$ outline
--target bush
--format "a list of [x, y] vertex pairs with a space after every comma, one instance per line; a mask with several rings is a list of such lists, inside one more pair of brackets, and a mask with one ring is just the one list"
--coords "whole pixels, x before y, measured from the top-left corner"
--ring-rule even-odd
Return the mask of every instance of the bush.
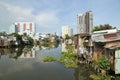
[[102, 68], [100, 69], [109, 70], [110, 68], [110, 63], [108, 59], [106, 58], [108, 57], [102, 56], [98, 59], [98, 67]]

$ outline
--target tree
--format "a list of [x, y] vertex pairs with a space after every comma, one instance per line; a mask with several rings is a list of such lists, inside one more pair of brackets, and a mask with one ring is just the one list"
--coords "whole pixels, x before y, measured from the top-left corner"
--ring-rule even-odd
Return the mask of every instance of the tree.
[[23, 44], [22, 37], [22, 35], [20, 35], [17, 33], [10, 33], [12, 34], [8, 34], [17, 38], [17, 42], [18, 41], [22, 44]]
[[18, 40], [21, 40], [22, 42], [22, 35], [20, 35], [17, 33], [12, 33], [9, 35], [12, 35], [18, 38]]
[[0, 32], [1, 37], [2, 36], [6, 36], [8, 34], [5, 32]]
[[104, 25], [95, 26], [93, 30], [92, 31], [92, 32], [97, 31], [110, 29], [115, 29], [117, 27], [112, 27], [112, 26], [108, 24], [104, 24]]
[[19, 35], [18, 33], [13, 33], [9, 34], [12, 35], [18, 38], [16, 39], [20, 41], [22, 45], [25, 44], [25, 43], [22, 38], [25, 37], [26, 37], [30, 44], [33, 45], [34, 43], [33, 39], [26, 34], [28, 33], [23, 33], [23, 35]]
[[27, 33], [23, 33], [23, 36], [27, 36]]
[[71, 35], [70, 37], [67, 33], [65, 36], [65, 39], [71, 39]]

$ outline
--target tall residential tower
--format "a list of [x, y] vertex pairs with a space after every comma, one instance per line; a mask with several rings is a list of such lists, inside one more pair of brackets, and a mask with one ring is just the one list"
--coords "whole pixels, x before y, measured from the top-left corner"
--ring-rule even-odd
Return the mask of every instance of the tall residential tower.
[[10, 25], [10, 33], [16, 33], [20, 34], [27, 33], [27, 35], [33, 35], [35, 32], [36, 31], [35, 24], [34, 22], [15, 22], [14, 25], [13, 23], [11, 27]]
[[77, 17], [77, 34], [81, 34], [85, 33], [90, 34], [93, 28], [93, 15], [92, 11], [87, 11], [86, 13], [82, 14], [78, 14]]
[[19, 34], [23, 34], [24, 33], [30, 34], [35, 33], [35, 23], [33, 22], [15, 22], [15, 26], [17, 26], [17, 30]]

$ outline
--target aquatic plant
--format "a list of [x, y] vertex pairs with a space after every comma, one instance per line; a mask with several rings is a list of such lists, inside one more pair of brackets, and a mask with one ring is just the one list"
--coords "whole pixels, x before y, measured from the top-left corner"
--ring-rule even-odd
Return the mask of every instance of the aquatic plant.
[[44, 58], [43, 61], [46, 62], [51, 62], [56, 60], [54, 57], [48, 56]]
[[76, 62], [76, 58], [74, 54], [73, 53], [73, 47], [74, 46], [70, 45], [68, 46], [67, 47], [67, 52], [62, 52], [62, 56], [58, 59], [59, 62], [63, 62], [65, 66], [65, 67], [70, 68], [77, 68], [78, 66]]

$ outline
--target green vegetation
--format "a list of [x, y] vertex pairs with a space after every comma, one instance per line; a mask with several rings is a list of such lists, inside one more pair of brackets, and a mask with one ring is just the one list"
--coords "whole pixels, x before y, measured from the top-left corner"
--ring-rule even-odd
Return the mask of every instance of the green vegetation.
[[98, 59], [98, 67], [105, 70], [109, 70], [110, 68], [110, 63], [108, 59], [106, 58], [108, 57], [102, 56]]
[[58, 59], [59, 62], [63, 62], [65, 65], [65, 67], [70, 68], [77, 68], [78, 66], [76, 62], [76, 58], [72, 51], [73, 51], [73, 46], [69, 45], [68, 47], [67, 45], [67, 52], [62, 52], [62, 56]]
[[47, 42], [46, 44], [50, 45], [55, 44], [55, 42]]
[[17, 33], [13, 33], [9, 34], [12, 35], [16, 37], [21, 41], [22, 41], [22, 35], [20, 35]]
[[8, 34], [5, 32], [0, 32], [1, 37], [2, 36], [6, 36]]
[[103, 76], [103, 75], [99, 73], [97, 74], [90, 75], [90, 78], [93, 80], [111, 80], [111, 77], [109, 75], [105, 76]]
[[115, 78], [115, 80], [120, 80], [120, 76], [118, 75], [116, 75]]
[[65, 39], [71, 39], [72, 37], [67, 34], [65, 35]]
[[93, 66], [98, 66], [98, 61], [93, 61]]
[[30, 45], [33, 45], [34, 43], [33, 39], [28, 35], [27, 34], [27, 33], [22, 34], [24, 35], [20, 35], [17, 33], [12, 33], [9, 35], [17, 37], [17, 39], [22, 43], [20, 44], [25, 45], [27, 44], [23, 41], [22, 37], [26, 37], [29, 42]]
[[56, 60], [54, 57], [48, 56], [44, 58], [43, 61], [46, 62], [51, 62]]
[[73, 54], [73, 49], [75, 48], [71, 45], [69, 45], [65, 48], [67, 49], [67, 53], [69, 53]]
[[28, 39], [31, 45], [34, 45], [34, 40], [30, 37], [28, 37]]
[[[59, 62], [63, 62], [66, 68], [77, 68], [78, 66], [76, 62], [76, 58], [72, 51], [73, 51], [73, 47], [74, 46], [70, 45], [68, 46], [67, 47], [67, 52], [62, 52], [62, 56], [58, 59]], [[48, 56], [44, 58], [43, 61], [46, 62], [51, 62], [56, 60], [54, 57]]]
[[108, 70], [110, 69], [110, 63], [108, 59], [106, 59], [108, 58], [104, 56], [100, 56], [97, 61], [95, 61], [94, 60], [93, 65], [96, 66], [101, 69]]
[[113, 27], [108, 24], [104, 24], [104, 25], [95, 26], [93, 30], [92, 31], [92, 32], [97, 31], [110, 29], [115, 29], [117, 27]]
[[110, 63], [107, 57], [104, 56], [100, 56], [97, 61], [94, 61], [93, 63], [94, 67], [97, 67], [100, 71], [101, 73], [90, 75], [90, 78], [92, 78], [92, 80], [111, 80], [111, 79], [110, 75], [106, 74], [106, 71], [109, 70], [110, 70]]

